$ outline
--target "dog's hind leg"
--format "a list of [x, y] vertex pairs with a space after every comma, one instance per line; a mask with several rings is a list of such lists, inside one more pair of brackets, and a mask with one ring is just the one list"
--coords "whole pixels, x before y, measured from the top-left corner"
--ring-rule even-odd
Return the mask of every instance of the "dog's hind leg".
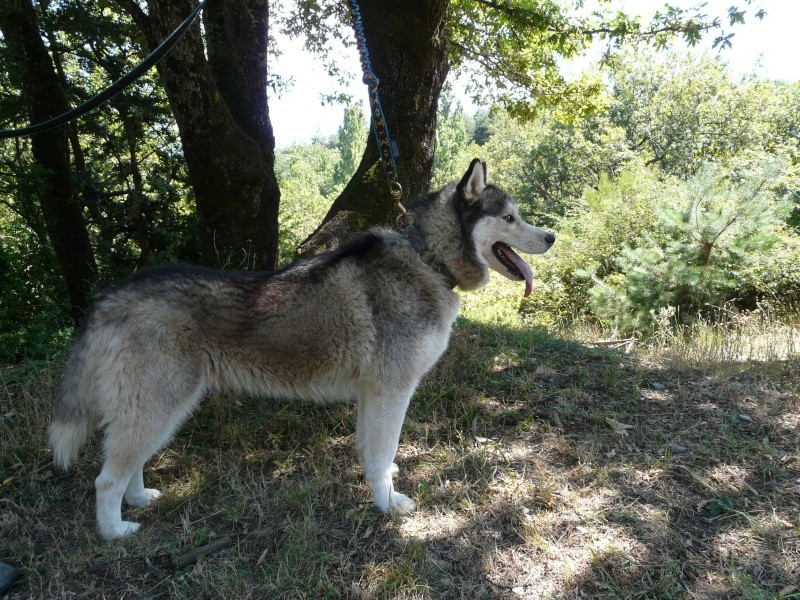
[[[100, 474], [95, 481], [97, 520], [101, 535], [107, 539], [116, 539], [136, 532], [141, 526], [137, 523], [122, 520], [121, 509], [123, 497], [130, 506], [143, 507], [160, 496], [159, 490], [144, 488], [143, 466], [150, 457], [170, 440], [178, 426], [183, 422], [202, 395], [205, 386], [174, 380], [162, 386], [151, 386], [158, 389], [139, 390], [140, 394], [149, 396], [149, 398], [135, 397], [128, 399], [129, 404], [116, 415], [109, 415], [105, 439], [105, 451], [106, 459]], [[145, 411], [143, 406], [158, 407], [158, 410]], [[153, 399], [157, 395], [161, 397], [157, 403]]]
[[378, 393], [359, 400], [356, 438], [357, 452], [362, 463], [367, 479], [371, 482], [374, 502], [383, 513], [392, 510], [404, 513], [413, 511], [415, 507], [414, 501], [401, 493], [394, 491], [392, 477], [397, 471], [397, 465], [393, 463], [397, 450], [401, 430], [405, 415], [414, 388], [404, 393]]
[[142, 466], [136, 470], [129, 483], [124, 493], [124, 501], [128, 506], [140, 508], [147, 506], [161, 496], [161, 492], [156, 489], [144, 487], [143, 469], [144, 463]]
[[100, 474], [95, 480], [96, 494], [96, 510], [98, 527], [103, 538], [111, 540], [136, 532], [141, 524], [122, 520], [121, 509], [123, 496], [134, 478], [142, 477], [142, 467], [144, 463], [158, 447], [154, 440], [143, 431], [127, 429], [121, 431], [119, 426], [111, 424], [106, 433], [106, 458]]

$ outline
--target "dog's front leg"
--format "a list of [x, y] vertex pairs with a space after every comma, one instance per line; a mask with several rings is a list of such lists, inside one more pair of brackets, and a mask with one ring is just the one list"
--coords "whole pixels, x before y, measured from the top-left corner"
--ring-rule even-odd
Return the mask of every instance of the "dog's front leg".
[[356, 450], [366, 475], [372, 486], [374, 502], [382, 512], [394, 511], [405, 513], [413, 511], [415, 507], [414, 500], [394, 490], [391, 476], [397, 472], [397, 466], [393, 462], [398, 446], [400, 434], [405, 415], [413, 390], [402, 394], [392, 393], [376, 393], [359, 399], [356, 433]]

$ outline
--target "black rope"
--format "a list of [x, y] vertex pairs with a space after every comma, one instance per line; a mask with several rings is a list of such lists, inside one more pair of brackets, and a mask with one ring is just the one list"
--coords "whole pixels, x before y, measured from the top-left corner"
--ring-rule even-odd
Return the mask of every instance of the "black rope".
[[137, 66], [106, 89], [92, 97], [80, 105], [58, 116], [44, 122], [17, 129], [0, 130], [0, 139], [5, 139], [32, 135], [53, 129], [82, 116], [106, 102], [121, 92], [129, 85], [135, 81], [167, 55], [188, 29], [204, 7], [206, 0], [202, 0], [190, 15], [181, 23], [177, 29], [156, 48]]

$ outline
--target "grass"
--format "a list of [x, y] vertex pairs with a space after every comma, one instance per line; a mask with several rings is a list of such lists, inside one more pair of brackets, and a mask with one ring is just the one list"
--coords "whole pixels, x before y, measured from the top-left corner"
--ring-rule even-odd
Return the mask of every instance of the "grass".
[[[636, 346], [628, 353], [592, 345], [604, 333], [586, 329], [554, 333], [526, 328], [516, 315], [520, 287], [496, 279], [479, 294], [465, 294], [463, 311], [446, 356], [420, 386], [407, 417], [397, 458], [401, 468], [397, 488], [414, 496], [421, 507], [410, 517], [385, 517], [374, 508], [353, 451], [354, 409], [345, 405], [278, 404], [253, 398], [221, 396], [210, 398], [145, 470], [147, 483], [166, 492], [153, 508], [123, 512], [145, 526], [137, 536], [111, 544], [95, 534], [93, 481], [100, 463], [96, 438], [66, 475], [53, 469], [45, 433], [64, 359], [3, 369], [0, 384], [0, 559], [21, 568], [23, 577], [8, 593], [11, 598], [75, 595], [79, 597], [436, 598], [797, 598], [800, 591], [800, 370], [796, 330], [773, 315], [673, 331], [650, 346]], [[178, 570], [174, 558], [226, 536], [231, 544]]]

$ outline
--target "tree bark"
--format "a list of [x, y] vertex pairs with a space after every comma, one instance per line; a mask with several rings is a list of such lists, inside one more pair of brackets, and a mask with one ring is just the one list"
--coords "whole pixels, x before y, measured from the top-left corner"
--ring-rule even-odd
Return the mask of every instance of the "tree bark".
[[[196, 196], [196, 207], [203, 250], [201, 262], [216, 267], [275, 268], [278, 251], [278, 210], [280, 195], [274, 171], [274, 140], [266, 102], [267, 73], [266, 62], [268, 5], [266, 0], [210, 0], [205, 9], [206, 37], [209, 57], [207, 61], [198, 25], [193, 25], [183, 38], [157, 67], [179, 129], [186, 162]], [[119, 0], [120, 5], [130, 13], [152, 47], [161, 42], [193, 9], [191, 0], [148, 0], [148, 15], [132, 0]]]
[[[60, 265], [68, 292], [73, 319], [78, 325], [90, 299], [97, 269], [86, 226], [75, 195], [72, 181], [67, 126], [62, 127], [32, 136], [31, 144], [34, 160], [45, 169], [44, 187], [40, 200], [49, 238]], [[40, 34], [34, 7], [29, 0], [3, 0], [0, 4], [0, 27], [21, 78], [23, 93], [31, 122], [41, 122], [65, 112], [68, 108], [52, 62]]]
[[[392, 3], [381, 0], [360, 0], [360, 6], [365, 36], [373, 70], [380, 81], [379, 88], [380, 99], [391, 135], [398, 143], [400, 155], [397, 161], [398, 178], [404, 190], [404, 199], [408, 200], [428, 191], [432, 172], [438, 100], [448, 69], [445, 29], [449, 0], [398, 0]], [[393, 222], [396, 213], [386, 177], [382, 169], [374, 137], [371, 131], [366, 149], [354, 176], [335, 201], [322, 223], [300, 247], [300, 254], [310, 254], [336, 246], [356, 232], [375, 224]]]

